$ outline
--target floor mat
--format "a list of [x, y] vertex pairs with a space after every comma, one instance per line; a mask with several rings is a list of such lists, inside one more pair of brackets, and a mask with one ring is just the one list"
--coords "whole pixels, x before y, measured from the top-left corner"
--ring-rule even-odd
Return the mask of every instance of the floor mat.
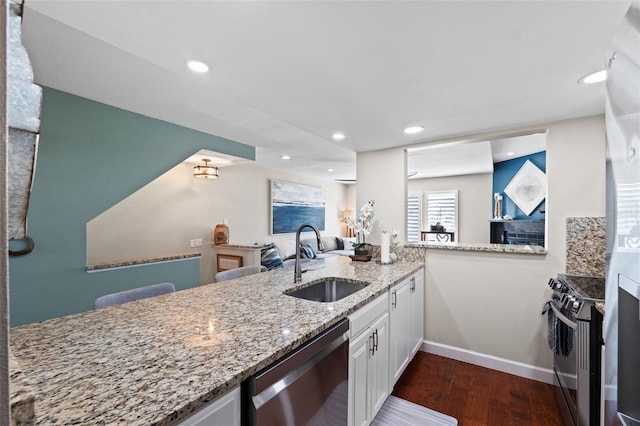
[[458, 424], [457, 420], [454, 418], [429, 409], [394, 396], [389, 396], [371, 424], [372, 426], [454, 426]]

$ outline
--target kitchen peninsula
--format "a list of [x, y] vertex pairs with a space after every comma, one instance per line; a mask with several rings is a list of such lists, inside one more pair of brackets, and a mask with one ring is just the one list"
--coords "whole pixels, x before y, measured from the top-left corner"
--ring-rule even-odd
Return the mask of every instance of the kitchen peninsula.
[[175, 424], [225, 392], [237, 386], [248, 377], [374, 299], [424, 266], [423, 262], [398, 262], [392, 265], [379, 265], [374, 262], [350, 262], [345, 256], [325, 259], [325, 267], [304, 273], [302, 284], [323, 277], [335, 277], [371, 282], [369, 286], [341, 300], [331, 303], [312, 302], [284, 295], [284, 291], [293, 287], [293, 271], [277, 270], [102, 309], [17, 327], [11, 330], [11, 348], [35, 394], [36, 424], [111, 424], [121, 422], [133, 425], [154, 424], [158, 425]]
[[470, 243], [448, 242], [421, 242], [419, 243], [408, 243], [404, 245], [404, 247], [413, 248], [421, 248], [445, 250], [483, 252], [506, 253], [523, 254], [546, 255], [547, 251], [544, 247], [535, 245], [515, 245], [505, 244], [483, 243]]

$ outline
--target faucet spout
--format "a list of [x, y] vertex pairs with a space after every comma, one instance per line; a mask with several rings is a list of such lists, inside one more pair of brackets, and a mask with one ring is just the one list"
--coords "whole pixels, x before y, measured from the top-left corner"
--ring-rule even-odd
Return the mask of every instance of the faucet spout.
[[315, 225], [308, 223], [304, 223], [297, 228], [296, 235], [295, 247], [296, 249], [294, 269], [294, 283], [298, 283], [302, 282], [302, 274], [300, 262], [300, 234], [304, 228], [311, 228], [315, 232], [317, 240], [317, 244], [318, 250], [322, 250], [322, 243], [320, 233], [318, 229]]

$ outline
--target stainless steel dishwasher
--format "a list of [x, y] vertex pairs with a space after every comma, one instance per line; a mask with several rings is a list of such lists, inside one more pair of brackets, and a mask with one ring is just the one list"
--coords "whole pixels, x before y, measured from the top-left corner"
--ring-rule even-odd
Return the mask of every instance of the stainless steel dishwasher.
[[348, 355], [349, 343], [348, 338], [349, 320], [345, 319], [330, 328], [243, 382], [242, 387], [242, 426], [309, 426], [346, 425], [348, 413]]

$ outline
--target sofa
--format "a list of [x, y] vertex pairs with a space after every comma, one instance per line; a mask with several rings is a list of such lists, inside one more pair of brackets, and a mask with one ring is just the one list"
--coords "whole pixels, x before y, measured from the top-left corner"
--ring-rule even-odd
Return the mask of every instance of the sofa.
[[[305, 238], [300, 240], [301, 252], [301, 257], [305, 265], [309, 265], [332, 256], [349, 256], [355, 254], [351, 244], [356, 240], [353, 238], [346, 238], [327, 236], [321, 238], [323, 249], [318, 251], [317, 240], [315, 236], [310, 238]], [[287, 269], [292, 268], [295, 262], [296, 247], [295, 249], [295, 239], [279, 241], [265, 245], [262, 249], [261, 256], [261, 264], [269, 269], [274, 269], [280, 267]]]

